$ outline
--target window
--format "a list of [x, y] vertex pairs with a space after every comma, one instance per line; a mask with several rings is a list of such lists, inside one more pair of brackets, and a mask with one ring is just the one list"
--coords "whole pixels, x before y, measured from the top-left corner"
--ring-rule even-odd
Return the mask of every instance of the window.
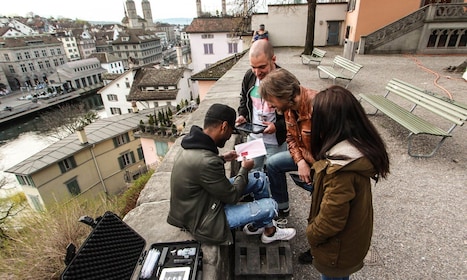
[[17, 59], [18, 60], [22, 60], [22, 54], [20, 53], [16, 53]]
[[28, 59], [32, 58], [31, 57], [29, 52], [25, 52], [24, 55], [25, 53], [25, 58]]
[[50, 51], [51, 55], [55, 55], [55, 53], [54, 49], [50, 49]]
[[132, 151], [128, 152], [127, 152], [121, 155], [118, 159], [120, 167], [120, 169], [124, 169], [127, 166], [132, 164], [136, 162], [135, 159], [134, 152]]
[[130, 142], [129, 135], [128, 133], [124, 133], [114, 138], [113, 137], [114, 147], [117, 147], [129, 142]]
[[203, 39], [210, 39], [214, 37], [214, 35], [212, 34], [202, 34], [201, 37]]
[[168, 144], [164, 142], [156, 141], [155, 140], [156, 151], [157, 155], [162, 157], [166, 155], [169, 149]]
[[42, 61], [40, 61], [39, 60], [38, 65], [40, 69], [44, 69], [44, 66]]
[[121, 109], [119, 108], [111, 107], [110, 110], [112, 115], [121, 115]]
[[228, 51], [230, 54], [235, 53], [239, 52], [238, 51], [238, 44], [236, 43], [228, 43]]
[[62, 174], [76, 167], [77, 166], [73, 156], [71, 156], [60, 162], [58, 164], [62, 173]]
[[31, 177], [26, 175], [16, 175], [16, 177], [19, 183], [22, 185], [35, 186], [33, 182]]
[[40, 54], [38, 50], [36, 50], [35, 49], [34, 54], [36, 58], [40, 57]]
[[47, 54], [46, 50], [42, 50], [42, 56], [47, 56]]
[[51, 61], [47, 60], [45, 62], [47, 68], [50, 68], [51, 66], [50, 62]]
[[9, 55], [8, 54], [4, 54], [4, 57], [6, 61], [10, 61]]
[[32, 203], [35, 210], [40, 211], [44, 211], [44, 210], [40, 201], [39, 196], [33, 195], [28, 195], [29, 198]]
[[26, 73], [27, 71], [26, 65], [24, 64], [20, 64], [21, 69], [23, 73]]
[[58, 59], [54, 58], [53, 60], [54, 66], [59, 66]]
[[204, 54], [213, 54], [213, 44], [211, 43], [209, 44], [204, 44]]
[[13, 65], [8, 65], [8, 66], [10, 73], [14, 74], [15, 73], [15, 69], [14, 69]]
[[144, 160], [144, 155], [142, 147], [141, 146], [137, 148], [138, 158], [138, 160]]
[[118, 96], [114, 94], [110, 94], [108, 95], [107, 96], [108, 100], [111, 101], [118, 101]]
[[73, 195], [75, 196], [80, 194], [81, 192], [79, 185], [76, 178], [73, 178], [73, 179], [65, 183], [67, 187], [69, 192]]
[[64, 58], [60, 58], [59, 61], [60, 59], [60, 65], [63, 65], [65, 63]]
[[61, 55], [61, 49], [59, 48], [57, 48], [57, 54], [60, 55]]
[[33, 63], [28, 63], [29, 68], [31, 71], [35, 71], [35, 68]]

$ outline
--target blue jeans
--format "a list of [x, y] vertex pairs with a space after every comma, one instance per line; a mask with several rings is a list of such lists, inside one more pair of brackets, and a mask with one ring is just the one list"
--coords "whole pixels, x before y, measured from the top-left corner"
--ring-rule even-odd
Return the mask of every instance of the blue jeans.
[[341, 277], [330, 277], [326, 276], [323, 274], [321, 274], [321, 280], [349, 280], [349, 276]]
[[[270, 196], [270, 186], [268, 178], [265, 173], [256, 171], [254, 172], [250, 172], [248, 176], [249, 181], [245, 189], [243, 194], [248, 194], [252, 193], [254, 197], [254, 201], [246, 203], [236, 204], [228, 204], [223, 207], [226, 215], [227, 221], [231, 229], [243, 226], [249, 223], [253, 223], [253, 226], [259, 228], [267, 226], [273, 226], [272, 220], [277, 214], [277, 204]], [[232, 177], [231, 182], [234, 180]]]
[[[251, 171], [264, 171], [264, 166], [267, 161], [267, 159], [276, 154], [280, 152], [287, 151], [287, 143], [285, 142], [281, 145], [265, 144], [266, 151], [266, 155], [264, 156], [254, 158], [254, 163], [255, 161], [254, 167]], [[248, 136], [247, 141], [257, 140]]]
[[266, 166], [266, 172], [270, 182], [271, 188], [271, 192], [272, 196], [278, 204], [278, 209], [287, 209], [289, 206], [289, 198], [287, 186], [286, 176], [286, 172], [293, 171], [297, 171], [298, 167], [294, 161], [289, 151], [285, 151], [276, 154], [267, 159]]

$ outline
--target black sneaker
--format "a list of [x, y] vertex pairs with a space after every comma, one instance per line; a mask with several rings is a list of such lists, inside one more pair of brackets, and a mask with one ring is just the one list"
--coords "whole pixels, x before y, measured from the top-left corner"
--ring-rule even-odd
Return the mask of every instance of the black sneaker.
[[311, 254], [310, 249], [306, 250], [306, 251], [299, 254], [298, 259], [300, 264], [312, 264], [313, 258], [313, 256]]

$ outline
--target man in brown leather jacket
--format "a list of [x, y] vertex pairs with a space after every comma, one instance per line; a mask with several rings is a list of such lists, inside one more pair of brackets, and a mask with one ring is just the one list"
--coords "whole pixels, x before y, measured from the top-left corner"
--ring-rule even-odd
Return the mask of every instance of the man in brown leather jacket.
[[[297, 171], [299, 176], [302, 181], [309, 185], [308, 190], [312, 188], [310, 171], [314, 160], [311, 153], [312, 102], [318, 91], [302, 87], [296, 77], [288, 71], [284, 69], [277, 69], [272, 71], [263, 79], [259, 90], [262, 97], [273, 107], [278, 111], [284, 113], [287, 132], [286, 141], [288, 145], [288, 151], [278, 153], [270, 157], [266, 163], [266, 171], [269, 177], [272, 197], [277, 201], [279, 210], [279, 218], [286, 218], [289, 214], [289, 200], [286, 177], [286, 172]], [[312, 260], [309, 250], [299, 255], [299, 261], [302, 263], [310, 263]]]

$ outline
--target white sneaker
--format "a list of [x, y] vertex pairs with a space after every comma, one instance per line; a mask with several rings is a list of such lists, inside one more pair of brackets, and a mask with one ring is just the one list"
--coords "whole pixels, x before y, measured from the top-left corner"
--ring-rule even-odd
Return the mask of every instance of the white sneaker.
[[264, 231], [264, 227], [260, 228], [258, 228], [254, 231], [250, 230], [254, 228], [251, 222], [243, 227], [243, 232], [247, 235], [255, 235], [262, 234]]
[[296, 230], [293, 228], [284, 228], [276, 227], [276, 231], [273, 236], [269, 237], [264, 234], [264, 231], [261, 237], [261, 241], [266, 244], [269, 243], [276, 241], [286, 241], [292, 239], [296, 234]]

